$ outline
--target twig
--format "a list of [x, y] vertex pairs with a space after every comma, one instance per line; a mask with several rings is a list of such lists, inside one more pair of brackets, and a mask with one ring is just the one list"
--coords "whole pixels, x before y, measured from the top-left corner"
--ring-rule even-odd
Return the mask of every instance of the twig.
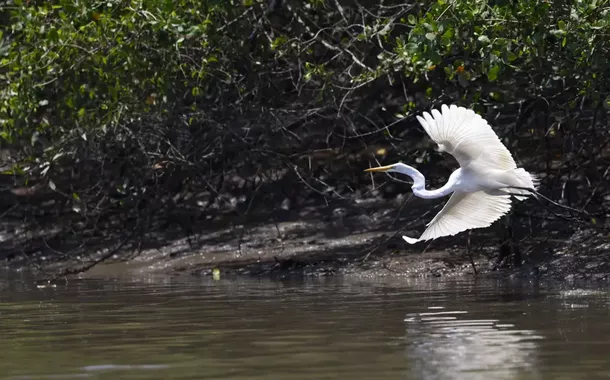
[[586, 216], [590, 217], [591, 215], [590, 213], [584, 210], [580, 210], [564, 205], [558, 203], [543, 195], [537, 191], [533, 189], [525, 187], [510, 186], [509, 188], [517, 189], [527, 191], [534, 194], [537, 197], [543, 198], [544, 199], [550, 203], [554, 205], [565, 209], [571, 211], [586, 215]]
[[123, 247], [135, 234], [139, 225], [139, 221], [134, 228], [127, 237], [123, 240], [112, 250], [105, 254], [101, 257], [83, 266], [76, 268], [69, 268], [60, 272], [59, 274], [48, 280], [49, 283], [58, 279], [58, 278], [81, 273], [85, 272], [97, 265], [105, 261], [111, 257]]
[[0, 215], [0, 219], [4, 218], [6, 215], [19, 205], [20, 204], [14, 204], [14, 205], [10, 207], [10, 208]]

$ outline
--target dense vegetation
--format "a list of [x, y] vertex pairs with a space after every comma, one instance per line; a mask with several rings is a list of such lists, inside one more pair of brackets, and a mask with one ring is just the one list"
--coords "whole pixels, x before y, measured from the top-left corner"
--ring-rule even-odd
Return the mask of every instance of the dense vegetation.
[[179, 223], [188, 235], [196, 225], [211, 225], [217, 219], [233, 214], [232, 225], [244, 226], [257, 220], [305, 217], [298, 213], [310, 206], [330, 210], [339, 206], [353, 208], [358, 198], [403, 191], [405, 187], [387, 186], [371, 194], [371, 179], [360, 172], [369, 165], [400, 160], [415, 162], [432, 177], [433, 185], [447, 177], [450, 169], [430, 168], [429, 164], [451, 161], [436, 152], [414, 120], [414, 115], [442, 103], [456, 103], [473, 108], [489, 119], [522, 164], [541, 174], [544, 193], [599, 214], [608, 205], [610, 157], [608, 114], [610, 107], [610, 1], [443, 0], [406, 3], [401, 1], [295, 0], [54, 0], [0, 0], [0, 102], [1, 194], [0, 214], [6, 233], [7, 252], [26, 254], [41, 251], [73, 256], [104, 243], [135, 244]]

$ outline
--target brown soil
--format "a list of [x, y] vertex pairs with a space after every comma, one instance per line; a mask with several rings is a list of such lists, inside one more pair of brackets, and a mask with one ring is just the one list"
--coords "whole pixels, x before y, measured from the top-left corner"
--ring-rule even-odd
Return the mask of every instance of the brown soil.
[[[523, 261], [523, 266], [498, 265], [496, 261], [499, 251], [498, 239], [493, 239], [493, 231], [472, 236], [472, 262], [466, 248], [466, 235], [441, 242], [408, 246], [394, 232], [382, 231], [348, 234], [334, 231], [338, 236], [328, 236], [321, 232], [307, 236], [289, 237], [309, 228], [301, 222], [261, 227], [243, 238], [240, 251], [229, 241], [219, 245], [202, 245], [193, 251], [185, 238], [159, 249], [148, 250], [131, 260], [98, 265], [86, 274], [96, 276], [110, 273], [141, 274], [155, 272], [170, 273], [185, 272], [202, 276], [211, 276], [214, 269], [218, 269], [221, 276], [250, 276], [280, 278], [335, 275], [369, 277], [407, 277], [474, 276], [473, 263], [476, 267], [478, 276], [500, 276], [533, 278], [610, 280], [610, 241], [607, 236], [594, 230], [583, 230], [576, 233], [568, 240], [554, 240], [529, 238], [520, 244]], [[278, 227], [286, 237], [283, 242], [276, 238]]]
[[[222, 276], [256, 276], [280, 278], [299, 276], [317, 276], [340, 275], [373, 277], [452, 276], [474, 276], [473, 267], [467, 249], [468, 233], [462, 233], [455, 237], [438, 239], [432, 242], [408, 245], [399, 237], [404, 233], [415, 236], [421, 233], [425, 224], [444, 202], [432, 203], [414, 198], [404, 207], [404, 198], [363, 201], [355, 208], [346, 208], [301, 210], [299, 214], [278, 223], [252, 219], [238, 227], [236, 221], [228, 218], [225, 223], [200, 226], [188, 237], [165, 229], [162, 236], [136, 240], [116, 251], [116, 255], [80, 275], [167, 273], [189, 273], [208, 277], [216, 267]], [[516, 206], [512, 216], [514, 245], [521, 254], [523, 265], [516, 267], [508, 261], [496, 263], [507, 230], [505, 221], [499, 221], [489, 228], [472, 231], [470, 251], [479, 276], [508, 276], [606, 280], [610, 279], [610, 239], [601, 224], [586, 226], [552, 218], [544, 219], [544, 207], [538, 207], [533, 199]], [[53, 278], [66, 269], [84, 266], [79, 257], [99, 257], [115, 248], [106, 245], [96, 250], [88, 249], [83, 256], [68, 256], [55, 255], [31, 257], [24, 255], [6, 262], [10, 267], [39, 267], [41, 277]], [[533, 210], [538, 210], [538, 220], [532, 220]], [[519, 212], [528, 207], [527, 213]]]

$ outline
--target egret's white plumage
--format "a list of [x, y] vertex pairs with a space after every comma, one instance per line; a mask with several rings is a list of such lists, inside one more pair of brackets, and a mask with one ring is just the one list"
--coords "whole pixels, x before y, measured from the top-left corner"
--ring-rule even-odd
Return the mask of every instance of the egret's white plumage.
[[512, 156], [488, 123], [482, 117], [471, 110], [462, 107], [441, 105], [441, 112], [435, 109], [416, 118], [434, 142], [438, 144], [440, 150], [452, 154], [457, 160], [461, 167], [453, 172], [444, 186], [435, 190], [425, 190], [425, 177], [416, 169], [401, 163], [380, 167], [367, 169], [368, 172], [397, 172], [408, 175], [413, 179], [413, 191], [415, 195], [425, 199], [438, 198], [453, 193], [446, 205], [431, 221], [422, 235], [417, 239], [403, 236], [404, 240], [411, 244], [444, 236], [450, 236], [469, 229], [488, 227], [511, 209], [511, 195], [522, 201], [531, 193], [518, 187], [536, 190], [537, 181], [533, 176], [522, 168], [518, 168]]

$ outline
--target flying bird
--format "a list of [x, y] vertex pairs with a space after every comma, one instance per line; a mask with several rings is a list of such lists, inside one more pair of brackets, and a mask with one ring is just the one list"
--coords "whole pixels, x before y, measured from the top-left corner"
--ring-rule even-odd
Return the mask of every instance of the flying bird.
[[434, 109], [431, 113], [424, 112], [423, 117], [417, 116], [418, 121], [433, 141], [438, 144], [439, 150], [453, 155], [461, 166], [451, 174], [446, 184], [440, 188], [426, 191], [424, 175], [413, 167], [400, 163], [366, 169], [365, 172], [395, 172], [407, 175], [413, 180], [412, 190], [415, 196], [426, 199], [438, 198], [452, 194], [442, 210], [427, 224], [427, 228], [419, 238], [402, 237], [407, 243], [412, 244], [445, 236], [451, 236], [467, 230], [488, 227], [508, 212], [511, 207], [511, 196], [522, 201], [533, 193], [538, 194], [536, 190], [538, 182], [534, 176], [522, 168], [518, 168], [511, 154], [498, 137], [486, 120], [472, 110], [452, 105], [441, 105], [441, 111]]

